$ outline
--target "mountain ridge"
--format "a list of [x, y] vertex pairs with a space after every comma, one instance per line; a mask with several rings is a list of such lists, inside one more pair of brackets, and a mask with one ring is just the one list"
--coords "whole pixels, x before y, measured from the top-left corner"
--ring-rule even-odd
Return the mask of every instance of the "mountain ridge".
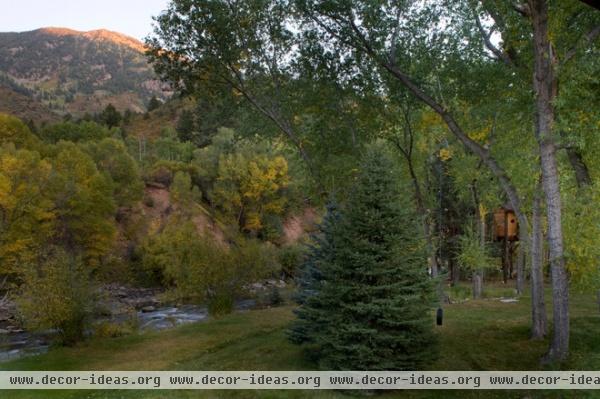
[[37, 101], [57, 115], [66, 115], [81, 116], [86, 113], [98, 113], [110, 102], [120, 111], [145, 112], [149, 100], [154, 96], [163, 100], [169, 98], [172, 94], [167, 86], [159, 81], [145, 56], [145, 47], [142, 42], [130, 36], [106, 29], [98, 29], [87, 31], [80, 31], [63, 27], [44, 27], [23, 32], [0, 32], [0, 84]]
[[69, 35], [85, 37], [96, 40], [108, 40], [116, 43], [128, 45], [132, 48], [142, 52], [146, 51], [146, 47], [143, 42], [131, 36], [118, 32], [102, 28], [85, 31], [81, 31], [64, 27], [47, 26], [30, 31], [18, 32], [10, 32], [13, 33], [27, 33], [29, 32], [46, 34], [60, 36], [65, 36]]

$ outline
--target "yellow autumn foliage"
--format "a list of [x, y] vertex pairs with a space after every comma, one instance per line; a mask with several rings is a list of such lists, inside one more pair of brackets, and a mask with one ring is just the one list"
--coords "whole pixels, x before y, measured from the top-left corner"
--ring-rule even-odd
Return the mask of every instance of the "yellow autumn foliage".
[[229, 216], [237, 220], [242, 230], [252, 233], [258, 233], [265, 225], [265, 218], [269, 215], [279, 216], [283, 214], [287, 201], [286, 197], [281, 193], [289, 186], [288, 164], [284, 157], [280, 156], [273, 157], [263, 154], [258, 154], [251, 156], [238, 153], [221, 156], [219, 162], [218, 173], [213, 192], [213, 198], [217, 205]]
[[444, 148], [440, 149], [438, 154], [439, 158], [443, 161], [447, 161], [452, 158], [452, 153], [451, 149], [447, 148]]
[[48, 162], [40, 159], [39, 154], [26, 150], [13, 151], [5, 150], [0, 153], [0, 211], [3, 216], [3, 221], [0, 225], [0, 274], [10, 274], [17, 273], [20, 265], [33, 259], [45, 240], [51, 236], [55, 215], [53, 204], [44, 189], [48, 185], [51, 174], [51, 167]]

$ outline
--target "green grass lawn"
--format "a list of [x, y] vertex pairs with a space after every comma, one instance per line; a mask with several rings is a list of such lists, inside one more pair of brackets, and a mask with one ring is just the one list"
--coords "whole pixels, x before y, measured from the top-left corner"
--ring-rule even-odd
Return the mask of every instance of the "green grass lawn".
[[[22, 359], [0, 364], [0, 369], [7, 370], [314, 370], [314, 366], [305, 360], [300, 350], [286, 340], [285, 329], [293, 317], [291, 306], [237, 313], [217, 320], [184, 326], [167, 331], [131, 335], [126, 337], [90, 340], [72, 348], [57, 348], [44, 355]], [[429, 366], [430, 370], [529, 370], [540, 369], [539, 360], [548, 346], [547, 341], [530, 341], [528, 327], [530, 310], [528, 298], [522, 298], [519, 303], [505, 303], [490, 298], [445, 306], [444, 326], [436, 328], [440, 337], [441, 351], [439, 361]], [[0, 398], [350, 398], [366, 395], [363, 393], [324, 391], [81, 391], [60, 390], [56, 391], [0, 391]], [[583, 370], [600, 370], [600, 314], [594, 295], [573, 294], [571, 302], [572, 340], [572, 355], [566, 364], [561, 365], [560, 369]], [[584, 398], [600, 397], [600, 393], [577, 391], [398, 391], [375, 394], [379, 398]], [[488, 296], [505, 294], [507, 290], [499, 287], [488, 290]], [[546, 303], [549, 311], [552, 303]]]

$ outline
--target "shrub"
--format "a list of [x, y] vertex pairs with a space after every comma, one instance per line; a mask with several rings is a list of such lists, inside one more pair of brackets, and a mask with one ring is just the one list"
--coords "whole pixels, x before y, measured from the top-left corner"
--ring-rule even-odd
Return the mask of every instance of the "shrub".
[[474, 230], [469, 228], [460, 238], [460, 251], [457, 257], [458, 263], [462, 269], [472, 272], [477, 272], [489, 269], [499, 268], [498, 259], [491, 256], [487, 246], [482, 246], [479, 238], [477, 234]]
[[219, 293], [214, 293], [211, 297], [208, 302], [208, 310], [210, 315], [215, 316], [219, 316], [231, 313], [234, 308], [234, 298], [231, 293], [225, 292]]
[[305, 248], [299, 245], [294, 244], [281, 247], [278, 254], [278, 261], [280, 265], [282, 274], [287, 278], [291, 278], [295, 277], [304, 257], [305, 253]]
[[277, 306], [281, 305], [284, 301], [280, 291], [278, 287], [273, 285], [269, 293], [269, 302], [271, 306]]
[[98, 281], [111, 283], [110, 282], [130, 283], [134, 278], [130, 263], [123, 258], [123, 253], [116, 252], [106, 256], [102, 260], [102, 262], [95, 272], [95, 276]]
[[193, 186], [189, 173], [182, 171], [177, 171], [174, 176], [170, 189], [171, 196], [173, 203], [177, 205], [184, 213], [190, 212], [193, 208], [194, 202], [200, 202], [202, 198], [202, 194], [197, 186]]
[[232, 252], [235, 262], [239, 263], [240, 267], [251, 272], [248, 278], [256, 280], [260, 278], [274, 275], [277, 271], [279, 267], [277, 260], [277, 249], [273, 244], [261, 242], [255, 239], [239, 239]]
[[100, 338], [113, 338], [131, 334], [135, 331], [135, 327], [130, 323], [118, 323], [106, 321], [96, 325], [94, 329], [94, 336]]
[[48, 255], [42, 264], [28, 268], [24, 274], [24, 280], [16, 300], [19, 311], [26, 327], [31, 330], [36, 331], [51, 329], [58, 330], [62, 343], [68, 345], [74, 344], [82, 339], [92, 313], [95, 297], [93, 284], [88, 270], [79, 258], [68, 254], [61, 250], [55, 250], [53, 254]]
[[154, 182], [162, 184], [167, 187], [172, 184], [174, 177], [177, 172], [184, 172], [190, 175], [192, 178], [197, 175], [198, 171], [195, 167], [187, 163], [175, 161], [159, 160], [152, 165], [146, 178], [146, 181]]
[[211, 315], [220, 315], [232, 311], [235, 297], [242, 293], [243, 287], [271, 270], [274, 264], [272, 252], [253, 241], [243, 242], [233, 248], [229, 248], [212, 240], [210, 236], [204, 236], [198, 233], [196, 226], [192, 222], [168, 225], [161, 233], [151, 239], [145, 246], [144, 265], [147, 270], [161, 273], [164, 283], [171, 288], [171, 294], [175, 299], [207, 304]]
[[282, 238], [283, 234], [283, 224], [281, 215], [268, 214], [264, 216], [263, 227], [258, 236], [263, 240], [267, 241], [276, 242]]

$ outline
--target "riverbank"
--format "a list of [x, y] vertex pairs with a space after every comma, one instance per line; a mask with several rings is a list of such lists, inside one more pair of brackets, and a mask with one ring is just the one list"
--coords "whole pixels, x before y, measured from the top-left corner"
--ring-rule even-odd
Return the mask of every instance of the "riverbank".
[[[293, 306], [284, 306], [236, 313], [217, 319], [209, 319], [202, 323], [193, 323], [162, 331], [147, 331], [116, 338], [91, 339], [71, 348], [52, 349], [49, 353], [0, 364], [0, 369], [9, 370], [313, 370], [317, 368], [302, 355], [301, 349], [287, 341], [286, 330], [293, 318]], [[440, 342], [440, 358], [427, 368], [434, 370], [540, 370], [539, 360], [547, 348], [548, 340], [530, 341], [529, 336], [529, 299], [525, 296], [514, 302], [504, 302], [495, 297], [476, 301], [472, 300], [446, 305], [443, 327], [436, 327]], [[302, 391], [230, 391], [226, 393], [211, 391], [125, 391], [40, 391], [20, 392], [12, 391], [9, 397], [19, 399], [28, 398], [107, 398], [238, 398], [352, 398], [354, 395], [338, 392]], [[600, 341], [597, 336], [600, 326], [600, 317], [594, 295], [573, 294], [571, 298], [572, 321], [572, 351], [568, 362], [560, 367], [566, 370], [595, 370], [600, 368]], [[378, 398], [559, 398], [594, 397], [594, 393], [578, 391], [567, 392], [443, 391], [383, 392]]]
[[[123, 335], [136, 332], [165, 330], [186, 324], [206, 321], [209, 317], [208, 310], [205, 306], [189, 304], [179, 304], [165, 301], [164, 291], [157, 289], [126, 286], [114, 284], [109, 284], [99, 288], [100, 302], [90, 329], [86, 334], [90, 337], [97, 335], [104, 337]], [[50, 330], [39, 332], [32, 332], [24, 330], [18, 319], [18, 314], [14, 302], [5, 299], [0, 306], [0, 362], [46, 353], [50, 348], [56, 335], [56, 331]], [[253, 298], [259, 296], [273, 286], [281, 287], [286, 286], [284, 282], [273, 280], [253, 284], [251, 288]], [[238, 299], [235, 303], [235, 311], [243, 311], [255, 308], [258, 300], [252, 298]]]

